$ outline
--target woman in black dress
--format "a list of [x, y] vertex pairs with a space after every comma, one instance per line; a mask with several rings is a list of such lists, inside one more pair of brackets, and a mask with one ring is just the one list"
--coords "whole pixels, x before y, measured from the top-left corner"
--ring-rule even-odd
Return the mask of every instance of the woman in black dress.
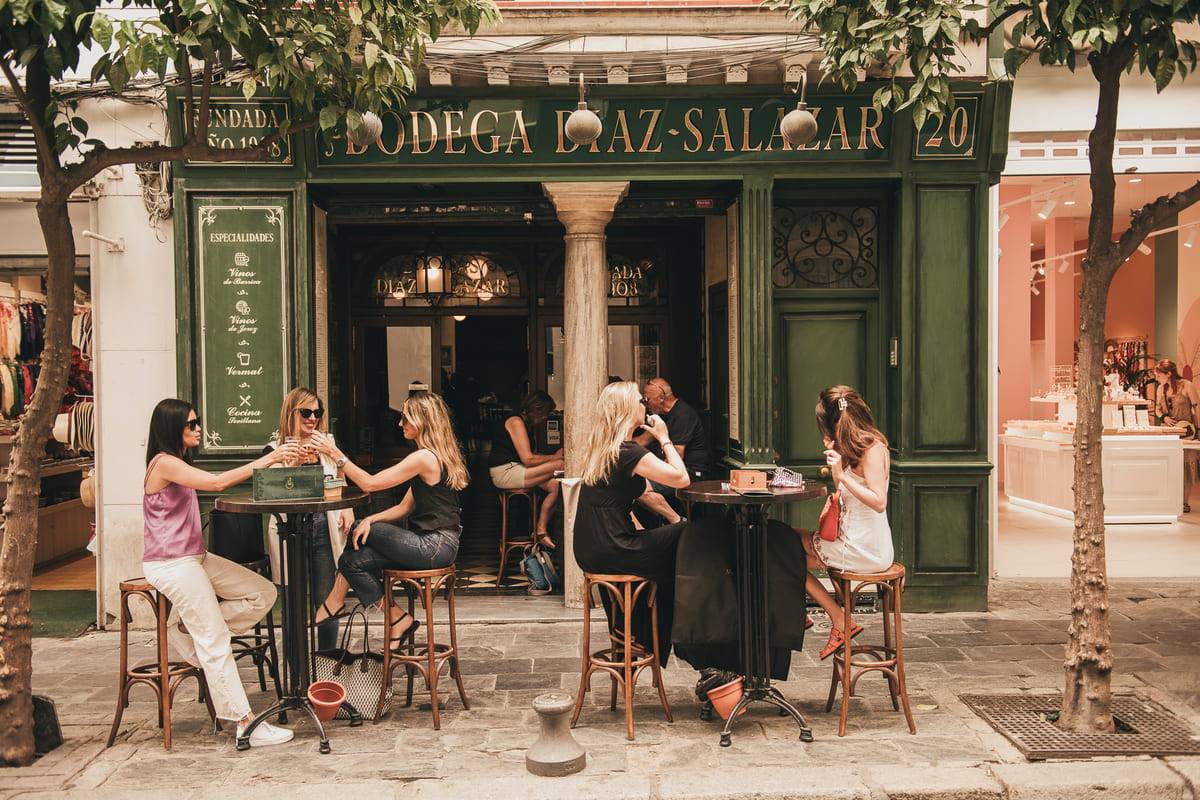
[[[686, 523], [682, 522], [650, 530], [640, 530], [632, 514], [633, 506], [646, 489], [648, 479], [676, 489], [688, 487], [690, 477], [678, 450], [671, 444], [665, 423], [658, 416], [647, 417], [638, 385], [629, 381], [606, 385], [598, 399], [598, 416], [589, 436], [574, 527], [574, 555], [581, 568], [586, 572], [631, 574], [656, 581], [660, 660], [665, 667], [670, 650], [673, 609], [676, 546]], [[646, 605], [640, 604], [633, 613], [633, 633], [637, 641], [648, 647], [653, 634], [652, 618]], [[650, 433], [660, 443], [666, 462], [631, 439], [640, 428]], [[602, 593], [606, 609], [611, 614], [607, 597]]]

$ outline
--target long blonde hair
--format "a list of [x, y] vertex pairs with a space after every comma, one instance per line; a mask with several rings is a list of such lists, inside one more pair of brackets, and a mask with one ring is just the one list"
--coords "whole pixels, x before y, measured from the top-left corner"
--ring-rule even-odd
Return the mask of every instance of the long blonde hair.
[[602, 391], [597, 402], [596, 413], [588, 438], [581, 477], [584, 485], [594, 485], [608, 478], [618, 459], [621, 444], [629, 438], [631, 432], [638, 423], [642, 394], [635, 382], [617, 382], [608, 384]]
[[[298, 437], [300, 421], [296, 411], [300, 406], [315, 400], [320, 408], [324, 410], [323, 403], [315, 392], [306, 387], [296, 387], [285, 396], [281, 409], [279, 425], [275, 441], [281, 445], [288, 437]], [[326, 414], [318, 421], [316, 429], [323, 432], [327, 431], [328, 420]]]
[[455, 435], [446, 404], [440, 396], [426, 391], [420, 391], [408, 397], [401, 406], [404, 417], [416, 429], [417, 435], [415, 441], [418, 447], [431, 450], [446, 471], [448, 485], [457, 492], [467, 487], [469, 480], [469, 473], [464, 461], [459, 443]]

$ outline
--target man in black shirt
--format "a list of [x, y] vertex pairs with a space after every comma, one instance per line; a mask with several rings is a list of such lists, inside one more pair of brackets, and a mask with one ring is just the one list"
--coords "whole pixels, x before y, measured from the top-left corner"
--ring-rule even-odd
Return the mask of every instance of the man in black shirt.
[[[647, 382], [643, 388], [643, 396], [649, 412], [658, 415], [666, 422], [671, 444], [680, 454], [693, 481], [701, 480], [706, 476], [711, 464], [710, 450], [700, 416], [690, 404], [675, 396], [669, 383], [661, 377], [655, 377]], [[675, 489], [652, 483], [651, 490], [640, 500], [641, 504], [663, 516], [669, 522], [675, 522], [682, 505], [675, 497]]]

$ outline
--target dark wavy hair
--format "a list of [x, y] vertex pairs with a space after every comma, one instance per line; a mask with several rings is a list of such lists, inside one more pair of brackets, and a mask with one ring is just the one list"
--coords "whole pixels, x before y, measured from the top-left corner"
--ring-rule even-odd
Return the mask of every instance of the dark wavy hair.
[[528, 424], [547, 419], [554, 411], [556, 407], [555, 401], [547, 392], [539, 390], [531, 393], [522, 401], [518, 410], [521, 417]]
[[153, 410], [147, 439], [146, 460], [147, 467], [155, 456], [161, 453], [173, 455], [189, 463], [193, 460], [191, 450], [183, 446], [183, 433], [190, 413], [194, 411], [194, 407], [184, 400], [169, 398], [159, 402]]

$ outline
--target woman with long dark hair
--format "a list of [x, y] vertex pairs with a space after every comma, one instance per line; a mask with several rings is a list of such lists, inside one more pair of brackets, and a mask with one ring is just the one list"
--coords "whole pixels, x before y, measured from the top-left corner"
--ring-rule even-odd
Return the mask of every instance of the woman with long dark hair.
[[[254, 470], [299, 457], [298, 448], [288, 444], [247, 464], [217, 475], [192, 467], [192, 452], [201, 442], [201, 422], [189, 402], [165, 398], [153, 411], [148, 435], [144, 487], [144, 532], [143, 573], [147, 581], [173, 603], [168, 626], [168, 641], [186, 662], [203, 669], [217, 717], [237, 721], [237, 737], [253, 718], [231, 648], [231, 635], [247, 632], [274, 605], [277, 590], [270, 581], [237, 564], [207, 552], [202, 535], [197, 491], [221, 492], [250, 478]], [[262, 722], [249, 737], [252, 746], [280, 744], [292, 739], [292, 731]]]
[[[887, 440], [875, 423], [869, 407], [857, 391], [847, 385], [831, 386], [820, 393], [815, 409], [817, 425], [825, 446], [825, 457], [835, 485], [841, 491], [839, 507], [833, 511], [841, 516], [838, 533], [835, 541], [827, 541], [806, 530], [799, 531], [812, 569], [826, 567], [865, 573], [881, 572], [891, 567], [894, 557], [892, 535], [886, 514], [890, 460]], [[829, 639], [819, 655], [823, 660], [843, 646], [847, 636], [852, 638], [862, 631], [862, 626], [851, 621], [849, 633], [841, 629], [844, 609], [811, 572], [806, 578], [806, 590], [831, 617], [832, 627]]]
[[[1200, 428], [1200, 393], [1194, 383], [1181, 377], [1175, 363], [1168, 359], [1162, 359], [1154, 366], [1154, 376], [1159, 388], [1157, 394], [1155, 413], [1164, 425], [1181, 427], [1187, 430], [1184, 439], [1195, 439]], [[1190, 492], [1200, 477], [1200, 451], [1185, 448], [1183, 512], [1190, 512]]]
[[[314, 621], [320, 623], [341, 613], [350, 587], [363, 606], [381, 604], [384, 595], [382, 573], [386, 569], [434, 569], [452, 565], [457, 555], [462, 526], [459, 493], [469, 483], [469, 474], [450, 421], [448, 408], [440, 396], [421, 390], [408, 397], [402, 405], [401, 424], [405, 438], [416, 443], [417, 449], [397, 464], [373, 476], [349, 461], [329, 438], [316, 432], [313, 437], [316, 448], [345, 470], [346, 477], [366, 492], [380, 492], [398, 486], [407, 487], [400, 504], [357, 521], [339, 563], [339, 573], [328, 596], [324, 599]], [[396, 650], [414, 636], [420, 624], [400, 606], [383, 609]]]
[[545, 547], [553, 549], [554, 543], [548, 531], [549, 521], [560, 490], [558, 481], [554, 479], [554, 473], [564, 466], [561, 447], [556, 453], [548, 455], [537, 454], [532, 451], [530, 429], [546, 422], [555, 409], [555, 401], [545, 391], [536, 391], [527, 396], [522, 402], [517, 414], [510, 416], [493, 431], [491, 449], [488, 463], [490, 476], [496, 489], [517, 489], [537, 487], [546, 492], [547, 496], [542, 504], [533, 535]]

